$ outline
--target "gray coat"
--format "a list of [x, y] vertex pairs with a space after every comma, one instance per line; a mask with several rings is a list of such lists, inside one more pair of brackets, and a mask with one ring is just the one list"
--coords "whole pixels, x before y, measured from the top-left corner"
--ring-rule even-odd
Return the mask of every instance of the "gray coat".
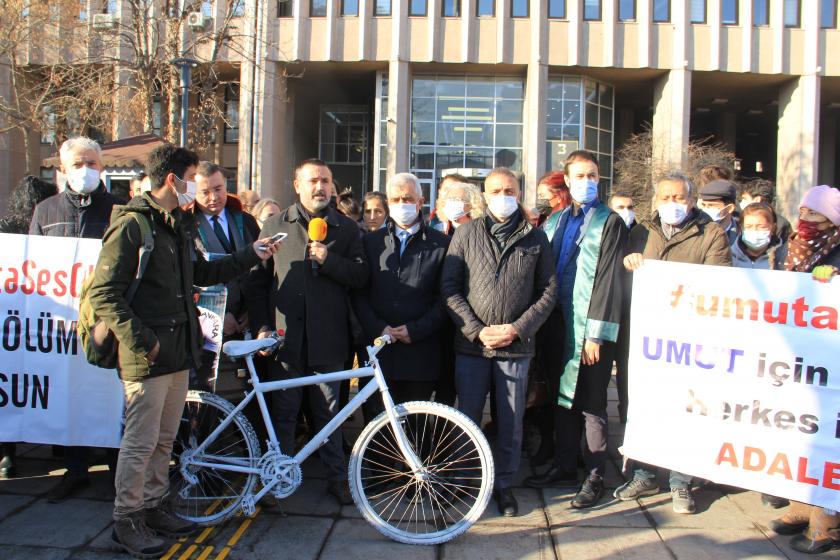
[[[515, 358], [534, 356], [535, 334], [554, 308], [557, 296], [556, 278], [551, 250], [545, 233], [532, 227], [523, 216], [520, 224], [501, 251], [491, 236], [484, 219], [472, 220], [457, 229], [450, 244], [443, 268], [441, 290], [449, 313], [456, 327], [455, 352], [484, 357]], [[520, 336], [510, 346], [493, 350], [486, 348], [479, 339], [479, 333], [487, 325], [511, 324]]]
[[737, 239], [730, 247], [732, 255], [732, 267], [766, 270], [784, 270], [784, 263], [787, 252], [787, 248], [785, 244], [777, 240], [769, 246], [767, 250], [754, 260], [749, 257], [741, 246]]

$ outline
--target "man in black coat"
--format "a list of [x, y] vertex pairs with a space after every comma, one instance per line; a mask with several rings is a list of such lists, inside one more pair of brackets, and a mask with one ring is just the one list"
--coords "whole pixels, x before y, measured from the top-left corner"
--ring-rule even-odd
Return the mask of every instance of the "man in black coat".
[[[368, 287], [356, 292], [354, 303], [358, 318], [362, 325], [367, 343], [384, 334], [392, 336], [398, 342], [383, 349], [378, 356], [393, 399], [396, 404], [416, 400], [430, 400], [440, 373], [441, 329], [448, 320], [440, 295], [440, 277], [449, 239], [446, 235], [424, 224], [420, 211], [424, 201], [417, 177], [409, 173], [400, 173], [390, 179], [386, 189], [391, 219], [383, 228], [365, 235], [363, 241], [370, 274]], [[368, 420], [384, 409], [380, 398], [374, 397], [365, 402], [365, 414]]]
[[[101, 239], [109, 225], [113, 206], [123, 202], [108, 192], [99, 177], [102, 170], [101, 149], [98, 143], [86, 137], [77, 137], [66, 140], [59, 149], [60, 170], [67, 180], [65, 190], [39, 203], [35, 208], [29, 227], [29, 235]], [[64, 461], [67, 469], [60, 482], [48, 493], [48, 501], [52, 503], [62, 502], [90, 484], [88, 471], [92, 448], [81, 446], [64, 447]], [[110, 449], [106, 452], [112, 479], [116, 468], [116, 450]]]
[[[249, 280], [248, 310], [251, 327], [263, 338], [277, 329], [285, 329], [286, 343], [272, 362], [273, 377], [283, 379], [342, 370], [350, 350], [349, 309], [349, 290], [363, 287], [367, 281], [368, 271], [358, 225], [329, 206], [333, 175], [323, 160], [311, 159], [301, 163], [295, 170], [294, 188], [299, 197], [298, 202], [265, 222], [261, 235], [266, 238], [281, 232], [288, 234], [280, 250], [275, 256], [253, 270]], [[294, 451], [295, 425], [302, 398], [306, 393], [315, 430], [320, 430], [337, 412], [338, 382], [272, 392], [274, 421], [282, 451], [290, 456]], [[319, 453], [327, 471], [328, 491], [343, 504], [351, 504], [341, 435], [337, 430], [320, 449]], [[310, 220], [316, 217], [324, 219], [328, 227], [324, 242], [309, 241], [308, 228]]]

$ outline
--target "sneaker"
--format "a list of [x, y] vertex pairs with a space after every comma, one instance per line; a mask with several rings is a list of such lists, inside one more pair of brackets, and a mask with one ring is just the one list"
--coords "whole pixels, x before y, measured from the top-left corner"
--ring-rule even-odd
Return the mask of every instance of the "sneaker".
[[660, 489], [654, 480], [644, 478], [640, 479], [634, 479], [622, 485], [613, 492], [614, 497], [622, 501], [630, 501], [645, 496], [649, 496], [657, 494]]
[[136, 558], [158, 558], [164, 555], [167, 549], [165, 541], [154, 535], [146, 525], [142, 514], [138, 513], [115, 521], [111, 537], [113, 544]]
[[602, 478], [588, 478], [583, 484], [578, 492], [570, 502], [571, 506], [578, 509], [584, 509], [596, 505], [603, 495], [604, 491], [604, 484]]
[[162, 505], [157, 507], [144, 509], [145, 520], [145, 525], [157, 534], [172, 538], [187, 536], [193, 533], [198, 527], [195, 523], [184, 520], [177, 516], [167, 507]]
[[695, 503], [688, 488], [675, 488], [671, 490], [672, 505], [674, 513], [685, 514], [693, 514], [696, 510]]
[[56, 486], [51, 489], [47, 495], [47, 501], [54, 504], [62, 502], [72, 497], [80, 491], [90, 485], [90, 480], [88, 476], [80, 477], [71, 473], [70, 471], [66, 471], [62, 477], [61, 481]]

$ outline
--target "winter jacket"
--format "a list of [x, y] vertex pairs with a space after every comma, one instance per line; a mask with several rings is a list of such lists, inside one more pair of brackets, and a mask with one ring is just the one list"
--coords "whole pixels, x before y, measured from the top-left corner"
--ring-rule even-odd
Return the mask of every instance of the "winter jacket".
[[267, 238], [281, 231], [288, 234], [278, 252], [251, 272], [249, 292], [247, 296], [250, 326], [255, 333], [276, 328], [285, 330], [285, 345], [277, 354], [278, 359], [302, 372], [307, 367], [326, 366], [344, 363], [349, 354], [351, 337], [350, 326], [350, 290], [363, 287], [367, 281], [368, 273], [360, 231], [356, 223], [329, 206], [324, 217], [328, 225], [326, 240], [322, 241], [328, 248], [327, 258], [315, 273], [308, 255], [308, 230], [309, 216], [296, 204], [265, 221], [260, 235]]
[[787, 252], [787, 245], [775, 238], [773, 243], [758, 257], [754, 260], [747, 255], [739, 240], [736, 240], [730, 247], [732, 254], [732, 267], [745, 268], [767, 270], [784, 270], [784, 263]]
[[633, 228], [629, 236], [628, 253], [642, 253], [645, 259], [649, 259], [692, 264], [706, 264], [724, 266], [730, 266], [732, 261], [727, 237], [721, 227], [700, 210], [694, 207], [686, 218], [684, 227], [668, 240], [662, 232], [661, 225], [658, 213], [654, 213], [652, 217], [641, 222], [638, 227]]
[[[506, 358], [530, 357], [534, 355], [536, 332], [548, 317], [556, 303], [557, 291], [553, 256], [547, 238], [541, 230], [531, 227], [523, 213], [519, 226], [501, 250], [491, 236], [485, 219], [473, 220], [456, 229], [444, 263], [441, 291], [448, 311], [456, 327], [455, 346], [456, 352], [478, 356]], [[511, 324], [520, 336], [506, 348], [487, 349], [479, 339], [479, 332], [487, 325]]]
[[89, 195], [81, 195], [68, 188], [64, 191], [48, 198], [36, 206], [30, 224], [29, 235], [101, 239], [109, 225], [113, 207], [125, 202], [106, 191], [104, 184], [100, 183], [99, 188]]
[[[178, 371], [200, 365], [200, 353], [203, 340], [199, 326], [196, 307], [192, 297], [193, 285], [207, 286], [225, 282], [247, 271], [260, 261], [250, 244], [233, 254], [209, 263], [193, 248], [195, 225], [193, 215], [180, 209], [168, 212], [157, 204], [147, 192], [140, 197], [135, 197], [126, 206], [115, 206], [112, 223], [105, 235], [89, 293], [92, 306], [95, 312], [115, 334], [118, 341], [118, 370], [123, 380], [137, 381]], [[129, 304], [123, 297], [137, 269], [138, 250], [143, 244], [142, 233], [133, 213], [150, 220], [154, 235], [154, 247], [133, 301]], [[159, 341], [160, 350], [153, 364], [148, 363], [145, 357]]]
[[440, 293], [440, 283], [443, 264], [450, 238], [431, 226], [421, 225], [420, 230], [408, 239], [404, 252], [400, 256], [400, 242], [397, 238], [394, 224], [389, 222], [388, 227], [367, 234], [363, 240], [370, 275], [368, 285], [354, 294], [354, 308], [364, 330], [366, 344], [370, 344], [388, 326], [407, 325], [411, 344], [398, 343], [388, 346], [379, 353], [378, 357], [386, 378], [395, 380], [430, 381], [437, 379], [440, 371], [441, 331], [449, 321]]

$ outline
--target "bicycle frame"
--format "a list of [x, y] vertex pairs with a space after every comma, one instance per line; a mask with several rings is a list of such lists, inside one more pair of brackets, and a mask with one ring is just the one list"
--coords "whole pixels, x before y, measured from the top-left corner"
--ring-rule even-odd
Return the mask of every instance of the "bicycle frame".
[[[394, 404], [376, 356], [382, 347], [370, 346], [366, 348], [370, 359], [367, 366], [358, 369], [311, 375], [281, 381], [261, 382], [255, 370], [252, 355], [247, 355], [245, 359], [251, 377], [250, 382], [253, 388], [220, 425], [215, 428], [189, 455], [192, 465], [249, 474], [260, 474], [260, 468], [256, 465], [245, 465], [233, 462], [224, 457], [202, 455], [204, 451], [248, 404], [255, 398], [258, 402], [262, 418], [269, 436], [267, 453], [275, 449], [279, 450], [279, 443], [266, 405], [265, 394], [275, 391], [345, 380], [355, 377], [363, 378], [368, 377], [373, 378], [292, 458], [300, 465], [322, 445], [333, 432], [340, 428], [344, 421], [378, 390], [381, 394], [385, 408], [385, 412], [394, 431], [398, 446], [415, 477], [419, 480], [423, 478], [422, 467], [419, 460], [409, 444], [397, 416]], [[271, 489], [272, 484], [264, 487], [253, 497], [256, 502]], [[196, 460], [195, 457], [212, 458], [212, 462], [204, 460]]]

